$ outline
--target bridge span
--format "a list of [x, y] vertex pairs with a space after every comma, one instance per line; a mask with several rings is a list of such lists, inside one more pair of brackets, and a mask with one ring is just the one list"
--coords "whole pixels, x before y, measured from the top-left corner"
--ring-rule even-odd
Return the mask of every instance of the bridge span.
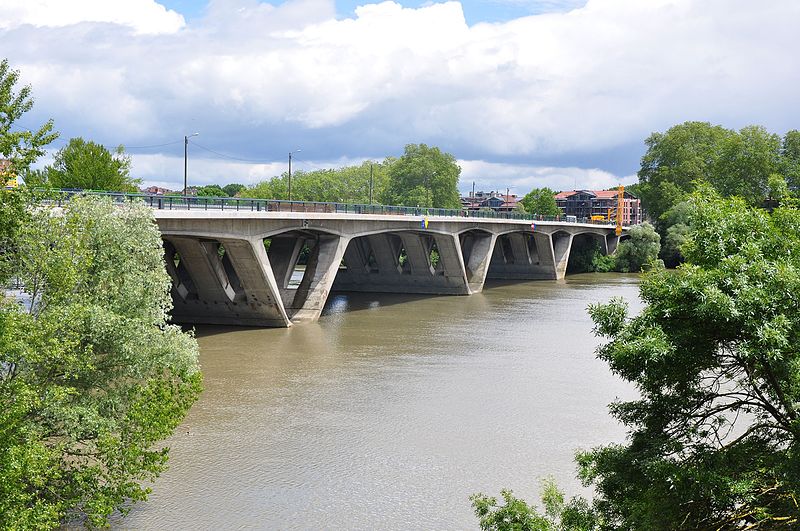
[[[571, 222], [443, 216], [429, 217], [404, 215], [314, 212], [153, 209], [164, 241], [166, 267], [173, 281], [174, 317], [175, 322], [280, 327], [317, 320], [332, 290], [429, 294], [469, 295], [480, 292], [487, 278], [512, 280], [561, 279], [565, 275], [570, 254], [577, 242], [598, 243], [603, 253], [613, 253], [620, 239], [613, 226]], [[303, 272], [299, 285], [289, 285], [295, 271]], [[296, 268], [301, 259], [306, 262], [304, 270]]]

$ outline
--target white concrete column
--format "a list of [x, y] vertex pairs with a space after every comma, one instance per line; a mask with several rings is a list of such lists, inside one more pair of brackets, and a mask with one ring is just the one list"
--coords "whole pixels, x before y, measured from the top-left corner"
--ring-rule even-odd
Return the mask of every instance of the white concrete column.
[[279, 288], [276, 280], [265, 249], [263, 240], [257, 238], [252, 240], [223, 240], [223, 244], [235, 270], [244, 293], [244, 300], [240, 303], [249, 307], [250, 319], [260, 319], [269, 326], [284, 327], [291, 325], [282, 301]]
[[313, 321], [318, 319], [324, 306], [333, 284], [350, 238], [326, 234], [319, 236], [309, 258], [303, 278], [296, 292], [291, 304], [287, 307], [287, 313], [294, 322]]
[[496, 236], [492, 234], [475, 232], [469, 235], [470, 240], [468, 249], [462, 248], [462, 254], [465, 264], [465, 272], [470, 292], [475, 293], [482, 291], [489, 268], [496, 240]]

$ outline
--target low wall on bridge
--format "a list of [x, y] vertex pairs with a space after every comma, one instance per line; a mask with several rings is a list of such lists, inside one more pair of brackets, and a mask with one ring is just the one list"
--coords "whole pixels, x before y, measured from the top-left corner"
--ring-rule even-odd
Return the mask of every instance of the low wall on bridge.
[[[604, 253], [614, 252], [620, 239], [613, 226], [543, 221], [449, 217], [426, 218], [411, 216], [311, 213], [154, 210], [163, 237], [166, 267], [173, 281], [174, 317], [175, 322], [282, 327], [318, 318], [331, 290], [464, 295], [480, 292], [487, 278], [516, 280], [561, 279], [565, 273], [575, 237], [596, 241]], [[298, 285], [291, 281], [301, 261], [306, 263]]]

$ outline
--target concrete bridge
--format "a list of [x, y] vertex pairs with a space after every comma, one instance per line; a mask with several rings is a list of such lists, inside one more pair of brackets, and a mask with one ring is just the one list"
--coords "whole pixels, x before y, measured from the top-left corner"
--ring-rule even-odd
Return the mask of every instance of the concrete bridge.
[[[613, 253], [620, 239], [613, 226], [563, 222], [447, 216], [426, 218], [408, 215], [266, 211], [154, 210], [163, 237], [167, 269], [173, 280], [174, 318], [176, 322], [281, 327], [318, 319], [331, 290], [433, 294], [469, 295], [481, 291], [486, 279], [561, 279], [565, 275], [571, 250], [577, 246], [598, 244], [603, 253]], [[303, 271], [299, 285], [289, 285], [295, 271]], [[302, 257], [306, 263], [304, 270], [296, 268]], [[438, 253], [438, 261], [431, 261], [432, 251]]]

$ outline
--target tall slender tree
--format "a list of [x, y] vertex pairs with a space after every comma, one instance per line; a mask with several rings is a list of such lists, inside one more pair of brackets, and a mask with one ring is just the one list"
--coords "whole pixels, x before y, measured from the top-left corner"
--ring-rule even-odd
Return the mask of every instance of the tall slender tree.
[[27, 85], [17, 89], [20, 72], [11, 68], [7, 59], [3, 59], [0, 63], [0, 157], [11, 160], [11, 171], [17, 175], [24, 173], [34, 161], [45, 153], [44, 148], [58, 137], [58, 133], [54, 131], [54, 125], [52, 119], [39, 127], [34, 131], [19, 127], [16, 123], [24, 114], [32, 109], [34, 101], [31, 87]]

